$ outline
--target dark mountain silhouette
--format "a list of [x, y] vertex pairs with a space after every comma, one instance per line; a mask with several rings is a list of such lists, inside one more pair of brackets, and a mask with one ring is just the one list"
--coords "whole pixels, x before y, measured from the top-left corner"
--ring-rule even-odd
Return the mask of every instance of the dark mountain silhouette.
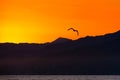
[[72, 41], [72, 40], [65, 38], [59, 38], [54, 41], [50, 43], [41, 44], [37, 44], [33, 43], [34, 44], [22, 43], [18, 44], [10, 43], [0, 43], [0, 74], [60, 74], [68, 74], [87, 74], [85, 75], [92, 74], [112, 74], [110, 75], [116, 74], [120, 74], [120, 31], [116, 31], [118, 32], [92, 37], [94, 36], [89, 36]]
[[68, 42], [72, 42], [72, 40], [70, 39], [59, 37], [61, 38], [59, 38], [52, 42], [53, 43], [55, 44]]

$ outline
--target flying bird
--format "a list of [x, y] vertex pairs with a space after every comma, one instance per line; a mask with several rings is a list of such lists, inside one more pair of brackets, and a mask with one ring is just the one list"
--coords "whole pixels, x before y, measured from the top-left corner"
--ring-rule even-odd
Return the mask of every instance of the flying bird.
[[79, 36], [79, 31], [74, 29], [75, 28], [70, 28], [67, 30], [72, 30], [77, 33], [77, 36]]

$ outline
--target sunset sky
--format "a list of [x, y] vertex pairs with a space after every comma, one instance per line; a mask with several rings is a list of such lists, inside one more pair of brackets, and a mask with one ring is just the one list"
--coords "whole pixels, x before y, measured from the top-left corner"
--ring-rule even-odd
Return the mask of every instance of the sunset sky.
[[[0, 42], [11, 42], [18, 43], [22, 42], [37, 43], [51, 42], [52, 41], [59, 37], [64, 37], [72, 39], [76, 39], [81, 37], [90, 36], [102, 35], [108, 33], [114, 32], [120, 30], [120, 0], [0, 0]], [[78, 30], [79, 30], [80, 34], [78, 37], [75, 32], [71, 31], [67, 31], [68, 27], [69, 28], [72, 27]]]

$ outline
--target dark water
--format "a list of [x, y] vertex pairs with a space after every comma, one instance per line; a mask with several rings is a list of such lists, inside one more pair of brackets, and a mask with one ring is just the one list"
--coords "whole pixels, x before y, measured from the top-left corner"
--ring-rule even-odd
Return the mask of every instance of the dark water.
[[120, 80], [120, 76], [118, 75], [1, 75], [0, 78], [0, 80]]

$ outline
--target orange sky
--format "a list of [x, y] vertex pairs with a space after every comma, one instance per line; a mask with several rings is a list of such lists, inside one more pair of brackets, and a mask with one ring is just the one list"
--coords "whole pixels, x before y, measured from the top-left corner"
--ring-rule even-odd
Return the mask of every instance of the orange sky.
[[[64, 37], [68, 38], [75, 39], [89, 35], [95, 36], [96, 35], [102, 35], [102, 34], [114, 32], [120, 29], [120, 0], [0, 0], [0, 42], [12, 42], [16, 43], [23, 42], [36, 43], [40, 43], [49, 42], [54, 40], [59, 37]], [[76, 33], [72, 32], [73, 31], [68, 31], [66, 30], [70, 27], [72, 27], [79, 30], [80, 34], [80, 36], [77, 36]]]

